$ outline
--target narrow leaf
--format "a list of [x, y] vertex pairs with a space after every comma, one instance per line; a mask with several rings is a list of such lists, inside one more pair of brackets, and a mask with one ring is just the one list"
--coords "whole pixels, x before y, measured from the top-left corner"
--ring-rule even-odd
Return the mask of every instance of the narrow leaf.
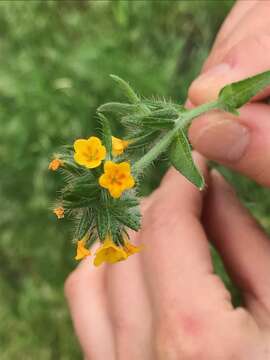
[[113, 75], [110, 75], [112, 79], [118, 83], [124, 94], [130, 101], [131, 103], [136, 104], [140, 102], [140, 99], [128, 83], [124, 80], [117, 76], [112, 74]]
[[106, 236], [109, 232], [110, 228], [109, 223], [110, 225], [110, 221], [108, 212], [106, 208], [99, 208], [98, 207], [96, 216], [97, 224], [97, 231], [100, 239], [103, 240], [104, 240]]
[[180, 130], [171, 145], [169, 153], [171, 164], [184, 176], [191, 182], [201, 190], [203, 189], [205, 184], [204, 179], [194, 163], [192, 156], [191, 149], [189, 142], [182, 130]]
[[113, 208], [111, 211], [112, 214], [119, 222], [133, 230], [138, 231], [140, 227], [140, 221], [141, 217], [139, 211], [133, 210], [135, 211], [131, 211], [125, 210], [127, 211], [122, 211], [122, 209]]
[[242, 80], [238, 82], [235, 82], [222, 88], [219, 94], [220, 107], [225, 110], [231, 112], [236, 113], [236, 109], [240, 108], [242, 106], [249, 101], [253, 97], [261, 91], [270, 84], [270, 70], [265, 72], [261, 73], [252, 77]]
[[102, 105], [98, 108], [98, 112], [109, 112], [125, 115], [138, 111], [138, 106], [133, 104], [123, 103], [113, 102], [109, 102], [111, 103], [106, 103]]
[[108, 120], [102, 113], [98, 113], [98, 115], [101, 121], [102, 127], [102, 139], [104, 144], [107, 151], [107, 156], [110, 160], [111, 156], [112, 148], [112, 137], [110, 125]]
[[90, 209], [83, 209], [78, 219], [74, 235], [74, 238], [77, 240], [81, 240], [87, 232], [89, 229], [93, 221], [93, 214], [88, 210]]
[[130, 144], [128, 148], [128, 150], [132, 151], [131, 150], [147, 146], [148, 145], [153, 143], [158, 137], [160, 132], [158, 131], [150, 131], [134, 138], [130, 138]]

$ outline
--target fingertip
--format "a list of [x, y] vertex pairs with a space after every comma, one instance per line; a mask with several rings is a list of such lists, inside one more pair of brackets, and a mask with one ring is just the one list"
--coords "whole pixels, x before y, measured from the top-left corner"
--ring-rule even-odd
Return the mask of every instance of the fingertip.
[[198, 76], [192, 83], [189, 89], [188, 93], [188, 97], [193, 104], [197, 105], [215, 100], [218, 96], [220, 89], [228, 83], [232, 82], [235, 77], [235, 75], [229, 63], [221, 63], [211, 68], [207, 71]]

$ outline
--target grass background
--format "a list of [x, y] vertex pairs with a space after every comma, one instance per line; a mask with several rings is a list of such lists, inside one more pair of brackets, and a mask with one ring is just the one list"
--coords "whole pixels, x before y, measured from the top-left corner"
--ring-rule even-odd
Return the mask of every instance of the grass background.
[[[69, 240], [69, 224], [65, 221], [58, 223], [49, 209], [60, 183], [58, 174], [48, 174], [47, 167], [51, 154], [59, 146], [80, 136], [85, 137], [95, 132], [96, 126], [95, 110], [98, 105], [106, 101], [119, 99], [120, 94], [108, 76], [112, 72], [128, 80], [145, 96], [154, 94], [169, 97], [178, 102], [183, 102], [189, 85], [198, 72], [208, 52], [218, 29], [233, 3], [231, 0], [135, 1], [48, 1], [44, 0], [8, 1], [1, 0], [0, 5], [0, 217], [0, 354], [1, 360], [56, 359], [81, 359], [81, 354], [73, 332], [63, 294], [63, 283], [67, 275], [76, 266], [72, 258], [74, 250]], [[269, 229], [268, 214], [270, 210], [269, 193], [252, 182], [225, 170], [227, 176], [235, 185], [242, 198], [263, 224]], [[147, 178], [147, 182], [143, 190], [147, 194], [157, 185], [166, 165], [161, 163]], [[115, 124], [115, 129], [119, 129], [119, 124]]]

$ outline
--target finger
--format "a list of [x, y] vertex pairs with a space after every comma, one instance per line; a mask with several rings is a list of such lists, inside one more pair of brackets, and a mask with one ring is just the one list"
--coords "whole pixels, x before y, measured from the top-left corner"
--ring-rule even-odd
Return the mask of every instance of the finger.
[[268, 32], [270, 22], [269, 18], [270, 10], [270, 5], [268, 1], [253, 0], [249, 1], [239, 1], [233, 8], [231, 13], [227, 18], [224, 25], [221, 29], [210, 54], [204, 66], [204, 71], [222, 62], [222, 60], [229, 51], [237, 44], [245, 38], [249, 38], [255, 34], [259, 36]]
[[270, 106], [265, 104], [253, 104], [249, 104], [240, 109], [240, 116], [238, 117], [222, 112], [213, 112], [202, 116], [193, 123], [189, 130], [189, 137], [194, 148], [205, 156], [210, 159], [215, 160], [240, 172], [255, 180], [261, 184], [266, 186], [270, 186], [270, 170], [269, 166], [270, 158], [270, 120]]
[[[116, 348], [116, 356], [117, 360], [127, 359], [132, 360], [142, 359], [145, 360], [152, 359], [152, 347], [151, 343], [152, 333], [151, 325], [152, 315], [152, 310], [149, 301], [145, 285], [144, 276], [139, 258], [140, 254], [135, 254], [126, 261], [117, 263], [107, 268], [108, 297], [110, 301], [110, 311], [113, 325]], [[131, 236], [130, 240], [134, 245], [136, 242], [136, 237], [134, 232]]]
[[[220, 89], [227, 84], [249, 77], [261, 72], [269, 70], [270, 66], [270, 33], [264, 32], [265, 33], [256, 34], [245, 38], [232, 47], [222, 60], [222, 62], [211, 68], [198, 77], [191, 85], [188, 96], [191, 102], [196, 105], [217, 99]], [[270, 88], [268, 88], [255, 98], [260, 99], [270, 95]]]
[[265, 234], [248, 212], [240, 203], [236, 197], [234, 191], [216, 171], [213, 171], [211, 175], [211, 183], [208, 194], [203, 216], [204, 221], [209, 237], [216, 247], [224, 260], [225, 264], [233, 278], [243, 291], [247, 305], [251, 311], [256, 312], [256, 316], [262, 317], [266, 318], [264, 314], [257, 312], [257, 308], [270, 310], [270, 244], [269, 240]]
[[[254, 11], [254, 7], [259, 4], [260, 0], [240, 1], [238, 0], [232, 8], [221, 27], [216, 38], [209, 57], [210, 58], [217, 48], [221, 47], [221, 44], [229, 37], [235, 33], [235, 29], [242, 19], [246, 17], [246, 15], [252, 11]], [[208, 59], [204, 67], [207, 68]]]
[[94, 360], [115, 359], [114, 348], [113, 333], [108, 313], [104, 287], [104, 271], [105, 267], [97, 269], [90, 264], [88, 258], [79, 265], [77, 269], [70, 274], [65, 283], [65, 291], [70, 309], [75, 330], [84, 353], [87, 359]]
[[[142, 229], [140, 233], [140, 239], [144, 244], [144, 250], [142, 256], [146, 279], [148, 284], [154, 305], [154, 310], [158, 313], [163, 315], [179, 304], [188, 306], [190, 301], [184, 294], [189, 294], [200, 293], [202, 289], [200, 279], [212, 273], [212, 266], [209, 251], [208, 242], [199, 221], [202, 203], [202, 193], [200, 192], [177, 172], [171, 169], [167, 174], [161, 185], [160, 189], [153, 195], [152, 203], [145, 215], [144, 214]], [[200, 160], [200, 166], [206, 176], [206, 166], [201, 157]], [[205, 300], [207, 299], [201, 299], [203, 304]], [[223, 297], [223, 291], [221, 297]]]

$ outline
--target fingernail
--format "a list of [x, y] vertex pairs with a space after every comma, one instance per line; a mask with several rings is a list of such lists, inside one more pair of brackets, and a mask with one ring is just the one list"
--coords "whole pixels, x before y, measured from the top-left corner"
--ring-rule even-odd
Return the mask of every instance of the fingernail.
[[226, 83], [230, 83], [236, 80], [239, 76], [236, 70], [232, 68], [230, 64], [226, 63], [222, 63], [218, 65], [201, 74], [200, 76], [193, 81], [189, 90], [189, 94], [191, 101], [197, 104], [205, 102], [210, 101], [217, 98], [217, 95], [219, 91]]
[[223, 75], [227, 77], [228, 76], [230, 71], [232, 71], [232, 67], [227, 63], [221, 63], [211, 68], [205, 72], [204, 72], [192, 83], [197, 85], [199, 82], [207, 80], [211, 80], [216, 81], [216, 77], [219, 76], [217, 77], [223, 76]]
[[204, 155], [214, 160], [225, 162], [235, 162], [241, 159], [245, 152], [250, 142], [250, 134], [248, 128], [240, 124], [235, 120], [223, 118], [224, 119], [214, 119], [206, 121], [203, 118], [200, 124], [200, 120], [194, 123], [193, 129], [190, 130], [190, 137], [193, 147]]

